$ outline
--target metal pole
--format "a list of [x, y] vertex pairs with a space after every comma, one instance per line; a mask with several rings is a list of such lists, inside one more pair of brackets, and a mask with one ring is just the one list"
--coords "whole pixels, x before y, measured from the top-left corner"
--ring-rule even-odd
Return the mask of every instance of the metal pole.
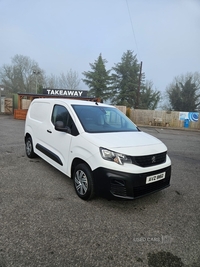
[[37, 74], [39, 73], [36, 73], [36, 95], [37, 93]]
[[137, 95], [136, 106], [134, 107], [138, 108], [139, 106], [140, 91], [141, 80], [142, 68], [142, 61], [140, 65], [140, 66], [139, 81]]
[[41, 74], [40, 73], [40, 71], [35, 71], [34, 69], [33, 73], [36, 77], [36, 95], [37, 93], [37, 89], [38, 79], [37, 75]]

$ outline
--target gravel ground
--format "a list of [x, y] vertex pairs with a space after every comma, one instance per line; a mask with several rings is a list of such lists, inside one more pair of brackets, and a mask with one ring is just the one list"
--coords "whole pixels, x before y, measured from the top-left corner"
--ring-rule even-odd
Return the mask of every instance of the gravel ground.
[[52, 267], [57, 266], [61, 267], [70, 266], [90, 267], [95, 266], [124, 267], [128, 266], [141, 267], [200, 267], [200, 196], [199, 192], [200, 184], [200, 133], [187, 130], [183, 131], [176, 130], [140, 127], [141, 129], [161, 139], [167, 146], [172, 162], [172, 178], [170, 187], [157, 193], [133, 201], [115, 200], [109, 201], [103, 198], [96, 198], [92, 201], [86, 202], [78, 198], [74, 190], [72, 181], [64, 175], [39, 158], [30, 159], [25, 156], [23, 135], [24, 129], [24, 121], [14, 120], [12, 116], [0, 115], [0, 267]]

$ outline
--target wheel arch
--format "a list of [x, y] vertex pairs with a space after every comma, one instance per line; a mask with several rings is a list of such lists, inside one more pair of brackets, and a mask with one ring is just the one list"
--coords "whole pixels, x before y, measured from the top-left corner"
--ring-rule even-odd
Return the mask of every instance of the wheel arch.
[[79, 164], [83, 163], [87, 165], [91, 171], [92, 173], [92, 170], [90, 166], [87, 162], [80, 158], [74, 158], [72, 163], [71, 166], [71, 174], [70, 174], [72, 179], [73, 175], [73, 173], [76, 166]]
[[29, 136], [32, 140], [32, 137], [30, 133], [26, 133], [24, 137], [24, 138], [25, 143], [27, 139]]

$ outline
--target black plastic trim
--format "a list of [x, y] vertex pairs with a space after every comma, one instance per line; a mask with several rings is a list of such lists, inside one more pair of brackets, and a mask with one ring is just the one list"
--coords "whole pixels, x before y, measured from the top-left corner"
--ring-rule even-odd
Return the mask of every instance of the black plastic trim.
[[56, 162], [62, 166], [63, 166], [63, 164], [60, 158], [54, 153], [48, 149], [41, 145], [37, 143], [36, 146], [37, 149], [44, 154]]
[[[103, 195], [109, 198], [113, 196], [115, 197], [127, 199], [133, 199], [147, 195], [151, 193], [159, 191], [166, 188], [170, 186], [171, 170], [171, 166], [167, 166], [169, 167], [164, 168], [154, 171], [146, 173], [142, 173], [138, 174], [121, 172], [113, 170], [100, 167], [94, 170], [93, 173], [95, 189], [95, 193], [98, 195]], [[161, 173], [166, 171], [166, 177], [162, 180], [155, 182], [151, 184], [146, 184], [146, 177], [157, 174]]]

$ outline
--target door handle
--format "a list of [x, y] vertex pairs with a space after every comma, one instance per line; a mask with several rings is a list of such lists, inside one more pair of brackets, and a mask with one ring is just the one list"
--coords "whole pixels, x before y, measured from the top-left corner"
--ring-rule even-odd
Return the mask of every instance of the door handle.
[[47, 130], [48, 133], [52, 133], [52, 131], [51, 130]]

